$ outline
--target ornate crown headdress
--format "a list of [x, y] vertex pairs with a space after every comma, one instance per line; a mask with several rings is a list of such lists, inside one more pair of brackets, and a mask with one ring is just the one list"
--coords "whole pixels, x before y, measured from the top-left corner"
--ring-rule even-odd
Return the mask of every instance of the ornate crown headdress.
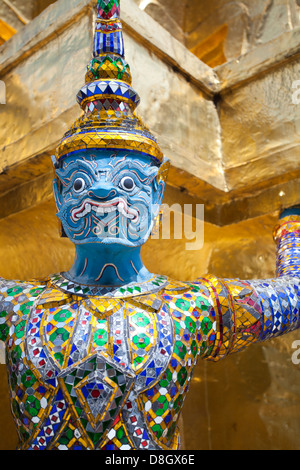
[[164, 158], [156, 140], [148, 128], [134, 112], [140, 101], [138, 94], [131, 87], [132, 80], [129, 66], [125, 60], [122, 26], [120, 18], [120, 0], [97, 0], [97, 15], [93, 51], [93, 58], [88, 66], [84, 84], [77, 96], [77, 101], [84, 113], [72, 126], [70, 130], [65, 134], [57, 149], [56, 158], [59, 161], [71, 153], [78, 152], [88, 149], [123, 149], [149, 155], [158, 165], [162, 164]]

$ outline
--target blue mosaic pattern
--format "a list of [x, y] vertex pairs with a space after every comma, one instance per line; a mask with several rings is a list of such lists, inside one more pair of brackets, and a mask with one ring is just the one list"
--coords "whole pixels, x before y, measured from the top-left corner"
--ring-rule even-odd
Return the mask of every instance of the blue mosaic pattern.
[[101, 30], [101, 32], [96, 31], [94, 39], [94, 52], [93, 50], [94, 57], [98, 57], [100, 54], [104, 53], [117, 54], [124, 58], [124, 44], [122, 31], [116, 31], [104, 34]]

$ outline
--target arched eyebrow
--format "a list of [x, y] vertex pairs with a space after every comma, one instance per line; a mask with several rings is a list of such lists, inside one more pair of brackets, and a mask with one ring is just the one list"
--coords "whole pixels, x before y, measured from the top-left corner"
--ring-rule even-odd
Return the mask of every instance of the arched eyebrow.
[[112, 168], [110, 176], [112, 183], [119, 177], [121, 172], [125, 172], [127, 171], [134, 174], [142, 184], [150, 184], [158, 173], [158, 168], [150, 164], [137, 161], [123, 159], [118, 161], [117, 165]]
[[55, 171], [57, 175], [60, 180], [69, 180], [74, 173], [75, 172], [79, 172], [80, 170], [86, 172], [95, 178], [97, 176], [96, 165], [94, 161], [87, 160], [83, 157], [84, 158], [77, 158], [68, 162], [64, 162], [63, 166]]

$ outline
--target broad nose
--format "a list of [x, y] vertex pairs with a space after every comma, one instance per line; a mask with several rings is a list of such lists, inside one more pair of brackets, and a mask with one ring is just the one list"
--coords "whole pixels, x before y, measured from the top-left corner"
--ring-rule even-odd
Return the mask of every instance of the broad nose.
[[117, 196], [117, 192], [113, 185], [111, 183], [103, 182], [98, 182], [91, 187], [88, 192], [89, 197], [93, 198], [102, 199], [111, 199]]

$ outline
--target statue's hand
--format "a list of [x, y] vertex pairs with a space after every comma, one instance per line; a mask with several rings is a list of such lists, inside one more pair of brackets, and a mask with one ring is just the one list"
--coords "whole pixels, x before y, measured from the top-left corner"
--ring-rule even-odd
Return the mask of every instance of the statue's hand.
[[58, 210], [60, 210], [60, 208], [62, 205], [63, 201], [60, 190], [59, 189], [58, 180], [55, 178], [53, 181], [53, 191], [56, 204]]
[[13, 334], [15, 326], [20, 319], [24, 320], [29, 313], [32, 306], [35, 301], [41, 294], [47, 286], [47, 281], [32, 281], [28, 282], [5, 280], [0, 277], [0, 342], [6, 342], [10, 334]]
[[283, 209], [280, 215], [280, 219], [282, 219], [289, 216], [296, 215], [300, 216], [300, 204], [298, 205], [292, 206], [288, 208]]

